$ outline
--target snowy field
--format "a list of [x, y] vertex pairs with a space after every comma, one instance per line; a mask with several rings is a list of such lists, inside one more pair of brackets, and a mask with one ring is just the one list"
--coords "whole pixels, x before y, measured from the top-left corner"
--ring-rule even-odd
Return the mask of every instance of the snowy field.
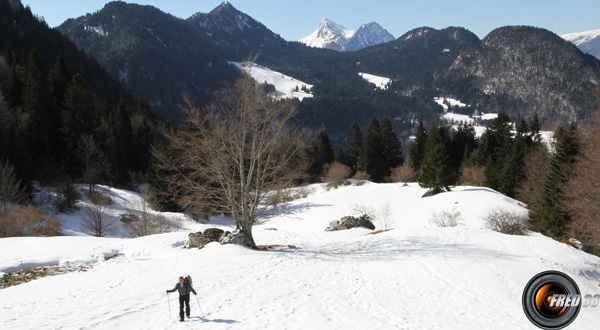
[[313, 86], [297, 79], [269, 69], [252, 62], [229, 62], [240, 69], [245, 71], [251, 75], [258, 83], [267, 83], [275, 86], [277, 95], [282, 98], [297, 98], [301, 101], [307, 97], [314, 97], [310, 92], [301, 91], [304, 86], [310, 91]]
[[461, 101], [450, 98], [436, 97], [435, 96], [434, 101], [444, 108], [445, 111], [449, 110], [448, 109], [448, 105], [443, 102], [447, 102], [450, 106], [454, 107], [458, 106], [459, 107], [465, 107], [468, 105], [466, 104], [461, 102]]
[[378, 88], [383, 90], [387, 90], [392, 79], [388, 78], [374, 75], [366, 73], [358, 72], [359, 76], [368, 82], [373, 84]]
[[[400, 184], [366, 184], [362, 186], [347, 186], [328, 191], [321, 185], [312, 185], [310, 196], [279, 206], [287, 213], [260, 221], [253, 230], [257, 244], [294, 244], [298, 249], [255, 251], [240, 246], [223, 246], [213, 243], [201, 250], [185, 248], [188, 233], [211, 227], [231, 229], [232, 224], [224, 219], [213, 219], [209, 225], [188, 221], [180, 214], [166, 214], [171, 220], [182, 219], [183, 230], [176, 232], [131, 239], [122, 237], [100, 238], [89, 237], [82, 233], [77, 215], [61, 215], [69, 236], [45, 238], [0, 238], [0, 272], [11, 272], [26, 266], [92, 264], [91, 270], [43, 278], [20, 285], [0, 290], [0, 329], [372, 329], [537, 329], [525, 316], [521, 306], [521, 298], [525, 285], [534, 275], [547, 270], [560, 270], [573, 277], [583, 293], [600, 294], [600, 259], [536, 233], [525, 236], [508, 236], [485, 229], [482, 217], [492, 208], [500, 207], [525, 215], [527, 211], [521, 203], [487, 188], [458, 186], [451, 192], [427, 198], [419, 197], [426, 191], [412, 182], [407, 187]], [[368, 236], [371, 231], [363, 228], [337, 232], [324, 232], [330, 222], [346, 215], [356, 215], [356, 207], [371, 208], [376, 215], [385, 205], [389, 206], [390, 231]], [[192, 275], [199, 300], [191, 298], [192, 318], [181, 324], [177, 318], [177, 297], [164, 291], [174, 287], [179, 275]], [[597, 329], [600, 322], [600, 308], [582, 308], [578, 318], [567, 329]], [[104, 187], [112, 196], [116, 213], [135, 207], [140, 196], [132, 192]], [[454, 228], [438, 228], [429, 223], [433, 213], [456, 210], [462, 214], [462, 225]], [[123, 256], [104, 260], [118, 253]]]

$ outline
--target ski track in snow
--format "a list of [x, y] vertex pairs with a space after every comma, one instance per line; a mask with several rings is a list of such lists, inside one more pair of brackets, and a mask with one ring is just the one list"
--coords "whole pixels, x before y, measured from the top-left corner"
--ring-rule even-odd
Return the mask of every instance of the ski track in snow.
[[[538, 329], [523, 315], [521, 297], [525, 285], [534, 274], [551, 269], [563, 271], [575, 278], [583, 293], [599, 293], [600, 259], [535, 233], [528, 236], [510, 236], [485, 230], [481, 217], [493, 205], [520, 212], [527, 212], [518, 202], [486, 188], [457, 186], [454, 191], [427, 198], [419, 198], [425, 192], [414, 183], [405, 188], [400, 184], [367, 184], [361, 187], [349, 186], [327, 191], [317, 184], [309, 197], [282, 205], [291, 212], [267, 219], [255, 226], [254, 235], [258, 244], [295, 244], [299, 249], [256, 251], [237, 246], [221, 246], [213, 242], [201, 250], [181, 248], [187, 243], [187, 233], [215, 226], [185, 221], [185, 231], [133, 239], [77, 237], [0, 239], [0, 271], [36, 259], [40, 262], [72, 263], [93, 263], [94, 267], [86, 271], [43, 278], [0, 291], [0, 328], [9, 329], [363, 329]], [[388, 201], [395, 221], [393, 230], [368, 236], [370, 230], [359, 228], [337, 232], [324, 232], [330, 221], [352, 213], [354, 205], [368, 205], [376, 209]], [[192, 275], [198, 296], [191, 296], [192, 318], [182, 323], [178, 322], [178, 299], [176, 293], [166, 295], [165, 290], [174, 288], [178, 275]], [[453, 228], [434, 228], [428, 221], [432, 214], [453, 208], [461, 212], [465, 226]], [[595, 329], [600, 319], [598, 309], [582, 308], [578, 318], [568, 329]], [[82, 257], [88, 255], [103, 255], [106, 251], [125, 254], [109, 260]], [[65, 255], [63, 244], [75, 251], [72, 255]], [[122, 196], [132, 193], [111, 189], [112, 193]], [[201, 317], [198, 300], [205, 316]], [[225, 223], [216, 226], [229, 229]]]

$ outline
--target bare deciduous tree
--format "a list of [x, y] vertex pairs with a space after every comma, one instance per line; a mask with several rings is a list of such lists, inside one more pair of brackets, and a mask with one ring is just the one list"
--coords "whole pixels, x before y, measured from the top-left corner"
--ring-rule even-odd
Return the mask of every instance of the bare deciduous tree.
[[385, 201], [387, 202], [381, 205], [380, 206], [377, 211], [376, 219], [379, 225], [381, 226], [382, 230], [387, 230], [391, 229], [394, 222], [392, 215], [390, 203], [389, 201]]
[[21, 185], [20, 181], [17, 177], [14, 167], [7, 161], [0, 161], [0, 200], [2, 203], [2, 210], [1, 216], [6, 216], [9, 210], [10, 203], [21, 203], [26, 201], [27, 197], [24, 189]]
[[84, 227], [83, 229], [88, 231], [91, 234], [95, 236], [100, 237], [113, 233], [116, 229], [116, 219], [107, 213], [107, 209], [102, 204], [91, 203], [83, 208], [82, 223]]
[[83, 135], [77, 146], [77, 153], [82, 169], [82, 176], [83, 182], [88, 184], [90, 196], [94, 193], [94, 186], [98, 181], [98, 177], [110, 169], [110, 164], [102, 151], [96, 143], [91, 135]]
[[546, 177], [550, 156], [549, 151], [545, 144], [540, 144], [527, 155], [525, 159], [525, 165], [524, 169], [525, 173], [525, 182], [517, 189], [516, 194], [517, 199], [527, 204], [528, 210], [539, 210], [540, 208], [539, 202], [543, 189], [543, 183]]
[[129, 213], [130, 217], [127, 222], [123, 223], [130, 236], [135, 237], [144, 236], [161, 233], [169, 232], [177, 228], [177, 226], [171, 223], [163, 216], [159, 214], [154, 214], [147, 200], [140, 200], [136, 206], [136, 210], [131, 210]]
[[581, 153], [572, 175], [564, 188], [564, 197], [563, 204], [565, 208], [571, 216], [572, 221], [567, 226], [567, 233], [581, 241], [587, 249], [600, 254], [600, 202], [600, 184], [599, 180], [600, 176], [600, 114], [593, 125], [582, 130], [581, 145]]
[[450, 210], [446, 210], [439, 212], [434, 213], [430, 219], [429, 223], [438, 227], [456, 227], [462, 225], [463, 223], [462, 213], [454, 208]]
[[236, 235], [242, 236], [243, 244], [256, 248], [252, 233], [252, 227], [256, 219], [266, 210], [262, 202], [270, 185], [290, 180], [296, 168], [297, 154], [302, 145], [299, 132], [291, 128], [290, 121], [296, 112], [292, 102], [274, 99], [266, 94], [264, 90], [257, 87], [254, 81], [247, 73], [243, 73], [240, 79], [217, 95], [207, 110], [200, 112], [187, 101], [186, 113], [188, 118], [177, 133], [168, 135], [172, 148], [167, 152], [153, 151], [162, 169], [167, 175], [163, 178], [169, 191], [184, 209], [202, 206], [217, 210], [225, 210], [236, 222]]

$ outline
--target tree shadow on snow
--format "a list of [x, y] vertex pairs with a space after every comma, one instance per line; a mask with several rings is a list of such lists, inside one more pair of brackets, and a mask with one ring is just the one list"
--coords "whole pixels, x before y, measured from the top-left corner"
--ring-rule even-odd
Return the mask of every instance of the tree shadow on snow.
[[403, 239], [392, 238], [378, 242], [378, 244], [373, 244], [367, 241], [354, 242], [345, 246], [340, 246], [339, 243], [335, 244], [325, 244], [317, 250], [303, 250], [293, 251], [296, 255], [300, 254], [311, 258], [318, 259], [336, 261], [342, 261], [347, 259], [358, 260], [362, 259], [371, 261], [376, 260], [405, 259], [413, 257], [419, 257], [440, 256], [446, 258], [481, 261], [498, 260], [518, 260], [525, 256], [508, 253], [504, 248], [494, 249], [490, 249], [473, 244], [455, 243], [446, 243], [435, 238], [423, 237], [408, 237]]
[[269, 208], [261, 212], [260, 217], [262, 221], [267, 220], [272, 217], [282, 215], [291, 215], [304, 212], [310, 209], [315, 208], [333, 206], [330, 204], [304, 203], [300, 203], [298, 204], [281, 204], [273, 208]]
[[192, 320], [200, 320], [204, 322], [220, 323], [229, 324], [233, 324], [238, 323], [240, 322], [235, 320], [219, 319], [212, 319], [204, 318], [199, 316], [195, 316], [190, 318]]

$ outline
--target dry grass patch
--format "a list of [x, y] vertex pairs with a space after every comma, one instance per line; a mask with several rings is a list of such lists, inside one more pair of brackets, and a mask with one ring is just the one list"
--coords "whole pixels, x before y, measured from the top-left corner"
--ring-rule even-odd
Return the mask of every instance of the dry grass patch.
[[293, 245], [285, 245], [275, 244], [272, 244], [268, 245], [257, 245], [257, 249], [262, 250], [280, 250], [297, 249], [301, 249]]
[[384, 230], [379, 230], [368, 233], [365, 235], [374, 235], [379, 234], [385, 232], [391, 231], [393, 229], [386, 229]]
[[32, 281], [42, 277], [59, 275], [77, 271], [78, 272], [86, 271], [93, 267], [90, 265], [83, 265], [79, 266], [52, 266], [29, 268], [31, 267], [26, 267], [16, 272], [4, 274], [0, 279], [0, 289], [2, 289]]

